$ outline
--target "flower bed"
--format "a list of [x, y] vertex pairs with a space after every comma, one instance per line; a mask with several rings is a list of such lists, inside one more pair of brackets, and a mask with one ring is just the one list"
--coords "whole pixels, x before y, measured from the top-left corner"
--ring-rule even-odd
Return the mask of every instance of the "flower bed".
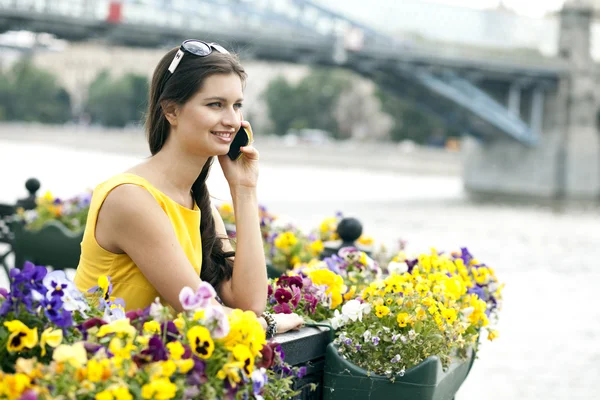
[[268, 399], [291, 398], [297, 393], [292, 389], [292, 377], [304, 375], [304, 370], [292, 369], [283, 362], [281, 347], [275, 343], [267, 343], [263, 329], [253, 313], [234, 310], [226, 316], [221, 308], [209, 305], [215, 294], [211, 286], [205, 283], [195, 292], [188, 287], [181, 291], [180, 299], [185, 311], [172, 318], [171, 309], [156, 302], [146, 309], [125, 313], [122, 300], [110, 297], [111, 285], [109, 277], [101, 277], [97, 286], [85, 295], [79, 292], [62, 271], [47, 272], [46, 268], [27, 263], [22, 270], [12, 269], [10, 276], [11, 288], [0, 291], [0, 366], [0, 398], [18, 399], [55, 398], [100, 399], [243, 398]]

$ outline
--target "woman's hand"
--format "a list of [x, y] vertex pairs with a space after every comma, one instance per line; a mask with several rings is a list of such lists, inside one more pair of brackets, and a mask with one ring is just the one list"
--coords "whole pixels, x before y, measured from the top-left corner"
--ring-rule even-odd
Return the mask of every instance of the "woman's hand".
[[283, 333], [292, 330], [301, 328], [304, 324], [303, 318], [298, 315], [294, 313], [290, 314], [284, 314], [280, 313], [278, 314], [273, 314], [273, 317], [276, 323], [277, 327], [277, 333]]
[[[233, 161], [226, 155], [222, 155], [218, 157], [219, 162], [223, 171], [225, 177], [229, 184], [230, 188], [239, 187], [247, 187], [256, 188], [258, 177], [258, 167], [259, 153], [250, 142], [247, 146], [241, 147], [242, 157], [237, 160]], [[246, 121], [242, 121], [242, 126], [250, 129], [250, 124]]]

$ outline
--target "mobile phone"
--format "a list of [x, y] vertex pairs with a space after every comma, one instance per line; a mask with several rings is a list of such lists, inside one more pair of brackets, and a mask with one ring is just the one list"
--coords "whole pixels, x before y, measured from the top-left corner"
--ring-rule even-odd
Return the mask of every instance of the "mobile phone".
[[238, 160], [242, 155], [240, 148], [248, 145], [252, 143], [253, 139], [252, 132], [250, 128], [240, 127], [233, 140], [230, 146], [229, 152], [227, 154], [231, 160]]

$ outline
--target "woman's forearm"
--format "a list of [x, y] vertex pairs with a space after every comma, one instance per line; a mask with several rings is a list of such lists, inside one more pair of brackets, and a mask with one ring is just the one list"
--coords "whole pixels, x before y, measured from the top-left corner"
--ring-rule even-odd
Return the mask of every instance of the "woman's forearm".
[[236, 253], [231, 284], [232, 297], [235, 302], [234, 307], [254, 311], [258, 316], [262, 313], [266, 305], [267, 295], [267, 276], [262, 237], [261, 236], [256, 188], [243, 187], [232, 187], [231, 191], [236, 221]]

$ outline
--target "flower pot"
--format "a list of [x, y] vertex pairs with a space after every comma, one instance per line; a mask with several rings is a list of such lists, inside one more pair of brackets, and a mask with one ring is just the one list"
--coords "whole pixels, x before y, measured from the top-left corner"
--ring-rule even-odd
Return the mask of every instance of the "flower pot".
[[51, 266], [54, 269], [76, 269], [79, 262], [80, 254], [80, 244], [83, 238], [83, 230], [76, 232], [69, 230], [62, 224], [56, 221], [50, 221], [39, 230], [34, 231], [25, 229], [22, 223], [15, 223], [13, 227], [14, 235], [13, 247], [15, 255], [15, 267], [21, 268], [25, 261], [30, 261], [37, 265]]
[[282, 272], [276, 269], [271, 263], [267, 261], [266, 266], [267, 270], [267, 274], [268, 278], [273, 279], [279, 278], [281, 276]]
[[452, 400], [467, 376], [474, 360], [474, 355], [471, 350], [468, 360], [457, 360], [451, 364], [447, 371], [443, 371], [441, 363], [437, 357], [429, 357], [420, 364], [406, 371], [404, 377], [397, 376], [393, 383], [387, 377], [374, 374], [368, 375], [367, 371], [342, 358], [339, 354], [336, 347], [331, 342], [326, 349], [324, 378], [323, 399], [333, 400], [337, 399], [350, 400], [368, 399], [372, 400], [381, 399], [410, 400]]

